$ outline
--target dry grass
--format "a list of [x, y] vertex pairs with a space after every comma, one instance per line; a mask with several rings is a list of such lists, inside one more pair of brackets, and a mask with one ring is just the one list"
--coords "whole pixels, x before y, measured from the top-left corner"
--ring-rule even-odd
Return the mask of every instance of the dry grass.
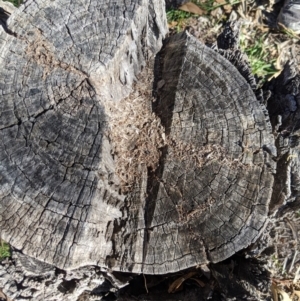
[[204, 212], [209, 211], [210, 213], [211, 208], [214, 204], [216, 201], [214, 198], [210, 197], [209, 198], [202, 203], [202, 204], [197, 206], [196, 208], [189, 212], [188, 211], [187, 213], [182, 204], [177, 205], [176, 208], [177, 214], [178, 212], [179, 222], [182, 224], [186, 224], [194, 220], [195, 219], [199, 219], [199, 218]]
[[273, 281], [271, 289], [272, 296], [274, 301], [299, 301], [300, 299], [300, 284], [299, 282], [295, 282], [292, 280], [283, 280], [273, 279]]
[[[224, 147], [216, 144], [208, 144], [201, 147], [195, 147], [194, 145], [190, 144], [180, 141], [175, 142], [174, 140], [167, 139], [168, 143], [168, 152], [170, 157], [180, 162], [184, 161], [187, 169], [201, 168], [214, 162], [216, 162], [221, 166], [226, 166], [236, 170], [241, 169], [245, 170], [245, 169], [249, 168], [249, 165], [243, 164], [240, 159], [232, 159]], [[179, 222], [184, 224], [189, 222], [196, 218], [199, 218], [205, 211], [210, 210], [216, 201], [211, 195], [210, 197], [191, 211], [187, 213], [183, 205], [179, 203], [176, 207], [177, 212], [179, 217]]]
[[171, 32], [187, 29], [204, 43], [210, 44], [215, 41], [216, 37], [221, 31], [222, 25], [226, 20], [242, 20], [241, 49], [247, 53], [254, 74], [256, 74], [261, 83], [279, 75], [286, 62], [291, 59], [296, 59], [300, 66], [300, 35], [282, 27], [277, 27], [276, 20], [277, 14], [279, 13], [280, 5], [275, 5], [275, 1], [271, 0], [265, 1], [248, 1], [244, 0], [238, 1], [231, 1], [231, 5], [228, 1], [218, 0], [194, 0], [205, 12], [202, 16], [188, 15], [187, 18], [183, 18], [184, 14], [172, 12], [172, 16], [182, 16], [178, 19], [170, 19], [169, 26]]

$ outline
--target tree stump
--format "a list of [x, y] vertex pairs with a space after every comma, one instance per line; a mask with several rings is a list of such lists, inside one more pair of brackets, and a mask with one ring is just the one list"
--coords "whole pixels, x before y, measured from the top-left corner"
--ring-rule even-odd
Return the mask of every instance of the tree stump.
[[[158, 275], [180, 271], [197, 265], [220, 262], [255, 242], [267, 225], [270, 200], [272, 196], [277, 151], [268, 113], [253, 91], [253, 83], [249, 83], [229, 61], [229, 57], [205, 46], [187, 33], [175, 35], [162, 42], [167, 32], [164, 2], [156, 0], [119, 1], [29, 0], [10, 16], [0, 35], [0, 109], [0, 217], [1, 237], [12, 245], [23, 258], [23, 266], [19, 274], [34, 272], [28, 262], [39, 265], [43, 261], [43, 270], [38, 273], [44, 280], [61, 273], [66, 281], [71, 281], [67, 275], [89, 268], [89, 279], [95, 276], [97, 285], [103, 280], [99, 275], [100, 269], [115, 271]], [[6, 288], [15, 299], [22, 298], [19, 287], [8, 284]], [[76, 285], [56, 282], [52, 290], [67, 286], [64, 293], [74, 291]], [[26, 294], [42, 301], [41, 289], [29, 288]], [[76, 298], [82, 296], [83, 291], [76, 290]], [[76, 300], [72, 294], [64, 300]], [[3, 275], [11, 266], [8, 262]]]

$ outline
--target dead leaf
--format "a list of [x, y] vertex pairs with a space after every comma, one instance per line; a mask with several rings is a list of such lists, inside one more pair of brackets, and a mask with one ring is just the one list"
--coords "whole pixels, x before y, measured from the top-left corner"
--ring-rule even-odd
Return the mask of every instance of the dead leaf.
[[215, 0], [215, 2], [221, 5], [225, 5], [226, 3], [226, 1], [222, 0]]
[[191, 2], [187, 2], [189, 3], [186, 3], [179, 7], [180, 10], [195, 14], [201, 15], [205, 12], [202, 9], [195, 4]]
[[223, 12], [221, 8], [222, 7], [219, 7], [215, 9], [210, 12], [212, 14], [210, 15], [217, 18], [220, 17], [223, 13]]
[[0, 289], [0, 298], [4, 300], [6, 300], [6, 296]]
[[191, 278], [192, 281], [193, 279], [196, 283], [197, 281], [197, 283], [200, 287], [204, 287], [205, 285], [205, 283], [199, 279], [195, 278]]
[[271, 289], [273, 300], [274, 301], [278, 301], [278, 298], [277, 287], [274, 283], [271, 285]]
[[169, 286], [168, 293], [174, 293], [178, 291], [181, 287], [185, 280], [186, 280], [192, 277], [196, 274], [198, 273], [196, 272], [189, 272], [189, 273], [177, 279]]

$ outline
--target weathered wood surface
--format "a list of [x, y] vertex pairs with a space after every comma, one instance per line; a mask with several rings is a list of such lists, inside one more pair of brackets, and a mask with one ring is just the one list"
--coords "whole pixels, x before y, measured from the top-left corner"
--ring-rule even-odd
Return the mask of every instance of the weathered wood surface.
[[[156, 90], [156, 99], [151, 109], [152, 97], [139, 94], [143, 87], [137, 83], [132, 94], [126, 98], [143, 65], [151, 70], [151, 58], [161, 47], [161, 42], [166, 32], [164, 6], [161, 1], [127, 1], [117, 4], [105, 1], [80, 2], [72, 0], [59, 1], [28, 1], [8, 19], [7, 30], [1, 33], [0, 88], [1, 93], [0, 144], [1, 165], [0, 169], [1, 237], [25, 254], [63, 269], [72, 269], [87, 265], [96, 265], [118, 271], [157, 274], [173, 272], [199, 264], [222, 261], [255, 241], [265, 226], [276, 165], [272, 158], [276, 153], [270, 122], [248, 83], [228, 61], [187, 34], [176, 35], [168, 40], [156, 59], [154, 86]], [[151, 140], [156, 134], [160, 142], [152, 149], [138, 138], [145, 134], [145, 129], [149, 130], [145, 135]], [[138, 135], [129, 133], [129, 143], [125, 146], [118, 133], [125, 128], [130, 132], [134, 128]], [[131, 102], [136, 92], [145, 108], [137, 112]], [[152, 125], [149, 129], [136, 123], [140, 115], [146, 115]], [[133, 117], [118, 124], [127, 109], [132, 108]], [[146, 152], [157, 153], [157, 157], [145, 156]], [[124, 112], [117, 109], [122, 104]], [[131, 158], [130, 152], [138, 155]]]
[[1, 133], [1, 236], [24, 253], [59, 266], [72, 268], [88, 264], [105, 263], [114, 250], [111, 230], [121, 221], [125, 196], [119, 193], [118, 180], [113, 172], [115, 168], [107, 128], [107, 113], [104, 109], [104, 102], [116, 101], [127, 95], [133, 81], [150, 55], [160, 49], [162, 38], [167, 30], [163, 3], [159, 1], [125, 1], [119, 5], [102, 1], [81, 2], [77, 1], [29, 1], [10, 17], [8, 23], [9, 34], [1, 32], [1, 119], [0, 123]]
[[[154, 230], [148, 234], [149, 246], [156, 245], [156, 251], [159, 232], [172, 233], [172, 240], [164, 239], [167, 243], [159, 245], [162, 253], [168, 258], [181, 258], [176, 254], [188, 254], [180, 259], [170, 271], [175, 271], [177, 263], [180, 269], [194, 265], [188, 262], [206, 263], [210, 261], [217, 262], [227, 258], [256, 239], [265, 222], [268, 201], [271, 195], [273, 166], [268, 153], [264, 150], [275, 151], [270, 125], [266, 119], [262, 109], [250, 87], [234, 67], [219, 55], [186, 34], [171, 37], [159, 56], [161, 72], [159, 79], [165, 84], [159, 90], [155, 111], [161, 119], [169, 143], [163, 153], [163, 163], [157, 173], [149, 200], [149, 206], [153, 211], [150, 227]], [[175, 240], [175, 250], [169, 253]], [[150, 214], [148, 210], [146, 221]]]
[[[15, 251], [11, 260], [7, 260], [1, 263], [0, 274], [1, 289], [13, 300], [61, 300], [68, 301], [81, 300], [87, 294], [91, 297], [87, 300], [93, 300], [92, 293], [98, 293], [98, 301], [101, 290], [107, 293], [111, 288], [112, 292], [117, 291], [111, 286], [107, 287], [105, 284], [105, 279], [99, 267], [90, 266], [82, 268], [79, 270], [66, 271], [60, 270], [52, 266], [33, 260], [19, 252]], [[98, 288], [101, 284], [101, 289]]]

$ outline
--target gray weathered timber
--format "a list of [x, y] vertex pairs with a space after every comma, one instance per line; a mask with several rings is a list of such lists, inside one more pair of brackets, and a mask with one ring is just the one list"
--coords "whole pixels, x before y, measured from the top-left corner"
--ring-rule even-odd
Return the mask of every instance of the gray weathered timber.
[[[1, 289], [13, 300], [54, 300], [60, 300], [69, 301], [80, 300], [80, 297], [85, 295], [85, 291], [91, 292], [99, 286], [99, 284], [104, 284], [105, 280], [98, 267], [91, 266], [82, 268], [80, 271], [76, 270], [69, 271], [57, 270], [53, 266], [46, 269], [44, 265], [39, 266], [35, 265], [32, 271], [25, 270], [21, 263], [22, 256], [19, 252], [14, 252], [13, 259], [2, 262], [0, 269]], [[28, 255], [24, 260], [28, 267]], [[93, 300], [92, 296], [89, 300]]]
[[[72, 0], [56, 1], [36, 1], [27, 2], [8, 19], [8, 30], [0, 33], [0, 91], [1, 95], [0, 108], [0, 225], [2, 238], [26, 255], [63, 269], [69, 270], [88, 265], [105, 267], [118, 271], [152, 274], [163, 274], [210, 262], [220, 262], [254, 242], [265, 227], [276, 165], [272, 158], [276, 153], [271, 127], [263, 107], [258, 101], [249, 85], [234, 66], [219, 54], [185, 33], [169, 38], [156, 58], [154, 86], [156, 97], [153, 103], [142, 88], [146, 83], [151, 90], [152, 82], [139, 84], [141, 74], [152, 67], [153, 56], [159, 51], [166, 31], [163, 1], [123, 1], [119, 3], [104, 1], [81, 2]], [[125, 128], [139, 134], [131, 138], [128, 144], [117, 145], [122, 141], [118, 134]], [[151, 149], [139, 137], [146, 134], [149, 141], [157, 134], [159, 143]], [[135, 91], [145, 110], [135, 111], [133, 100]], [[150, 126], [138, 127], [135, 121], [145, 115]], [[127, 123], [117, 123], [132, 108]], [[144, 153], [158, 154], [158, 161], [152, 161]], [[129, 160], [136, 170], [126, 169]], [[131, 152], [140, 156], [127, 158]], [[134, 81], [133, 92], [129, 94]], [[124, 112], [117, 109], [124, 106]]]
[[[183, 33], [169, 39], [159, 56], [160, 62], [160, 80], [164, 81], [164, 85], [158, 92], [158, 100], [154, 110], [160, 117], [165, 128], [169, 143], [163, 155], [163, 162], [154, 179], [160, 179], [153, 182], [148, 209], [145, 219], [151, 229], [148, 233], [148, 253], [155, 258], [152, 263], [157, 261], [157, 244], [162, 255], [161, 265], [166, 258], [179, 258], [171, 271], [178, 265], [180, 269], [191, 266], [195, 263], [217, 262], [229, 257], [255, 240], [264, 226], [272, 190], [273, 176], [275, 165], [271, 158], [271, 154], [276, 155], [275, 147], [270, 125], [260, 104], [246, 81], [228, 61], [187, 34]], [[158, 235], [172, 233], [172, 240], [165, 235], [164, 242], [159, 244]], [[145, 265], [150, 260], [146, 257]]]
[[151, 56], [161, 48], [161, 43], [167, 29], [163, 1], [123, 1], [119, 4], [106, 1], [63, 1], [28, 1], [8, 19], [9, 34], [3, 31], [0, 38], [1, 59], [0, 78], [0, 141], [0, 191], [1, 207], [0, 212], [1, 236], [13, 246], [31, 256], [60, 267], [70, 268], [90, 264], [106, 265], [107, 257], [114, 253], [111, 229], [121, 221], [125, 196], [119, 193], [118, 180], [113, 172], [115, 168], [107, 128], [107, 113], [104, 108], [104, 102], [116, 102], [129, 93], [133, 81]]

